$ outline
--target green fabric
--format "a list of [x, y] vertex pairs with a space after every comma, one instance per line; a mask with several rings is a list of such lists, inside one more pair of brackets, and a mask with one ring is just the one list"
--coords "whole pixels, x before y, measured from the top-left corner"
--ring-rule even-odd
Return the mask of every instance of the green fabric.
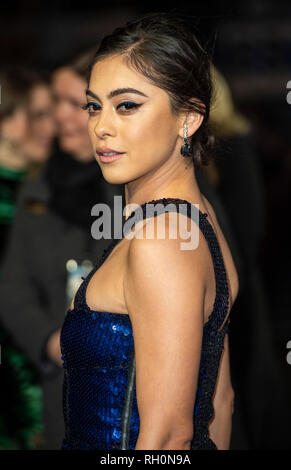
[[17, 170], [9, 168], [0, 164], [0, 177], [11, 180], [22, 180], [27, 174], [27, 170]]
[[0, 199], [0, 223], [2, 224], [6, 224], [11, 223], [11, 220], [14, 216], [16, 208], [14, 203], [10, 201], [1, 201]]
[[16, 191], [19, 185], [24, 179], [28, 172], [27, 170], [19, 170], [11, 169], [7, 167], [0, 164], [0, 224], [7, 224], [11, 223], [15, 213], [15, 197]]
[[0, 449], [33, 449], [35, 446], [34, 439], [43, 432], [42, 415], [42, 390], [38, 383], [38, 377], [32, 365], [25, 354], [18, 350], [12, 343], [11, 338], [2, 330], [0, 330], [1, 358], [0, 418]]

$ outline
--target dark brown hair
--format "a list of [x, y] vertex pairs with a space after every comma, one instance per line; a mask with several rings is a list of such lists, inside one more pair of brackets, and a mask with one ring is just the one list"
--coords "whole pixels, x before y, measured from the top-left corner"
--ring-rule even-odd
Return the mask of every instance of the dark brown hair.
[[92, 66], [98, 61], [115, 54], [124, 54], [126, 62], [136, 70], [144, 75], [150, 82], [164, 90], [169, 94], [171, 106], [173, 113], [196, 111], [204, 116], [203, 122], [197, 131], [192, 137], [193, 155], [194, 164], [197, 170], [203, 164], [207, 164], [210, 157], [210, 150], [215, 142], [208, 126], [208, 120], [212, 98], [212, 87], [210, 67], [210, 60], [208, 54], [198, 41], [188, 21], [171, 13], [151, 13], [114, 30], [112, 34], [108, 35], [103, 38], [95, 55]]

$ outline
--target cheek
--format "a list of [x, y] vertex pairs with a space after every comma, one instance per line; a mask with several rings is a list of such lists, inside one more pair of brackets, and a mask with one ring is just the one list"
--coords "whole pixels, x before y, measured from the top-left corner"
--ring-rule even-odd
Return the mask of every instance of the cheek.
[[172, 117], [167, 111], [148, 115], [145, 113], [141, 114], [124, 128], [126, 140], [130, 141], [133, 149], [136, 147], [137, 151], [141, 151], [141, 147], [145, 149], [157, 151], [158, 153], [168, 150], [166, 149], [170, 146], [171, 136], [174, 136], [174, 126]]

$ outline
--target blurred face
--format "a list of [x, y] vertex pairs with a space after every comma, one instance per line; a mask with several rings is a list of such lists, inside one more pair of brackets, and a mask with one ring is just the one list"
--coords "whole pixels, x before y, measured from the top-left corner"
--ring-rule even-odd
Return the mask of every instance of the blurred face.
[[[121, 54], [101, 60], [94, 65], [90, 79], [89, 88], [87, 95], [89, 119], [88, 124], [90, 137], [95, 155], [106, 181], [115, 184], [127, 183], [147, 174], [153, 173], [171, 159], [176, 159], [179, 154], [181, 145], [181, 138], [179, 138], [179, 130], [181, 126], [181, 119], [172, 113], [168, 94], [163, 90], [153, 85], [142, 75], [128, 67], [124, 62]], [[107, 155], [118, 152], [119, 157]]]
[[86, 81], [69, 68], [61, 68], [54, 73], [52, 79], [52, 89], [54, 101], [54, 114], [56, 121], [60, 146], [63, 151], [67, 152], [79, 160], [88, 161], [94, 159], [88, 133], [88, 114], [82, 109], [82, 105], [86, 102], [85, 93], [86, 85]]
[[19, 147], [22, 145], [27, 135], [28, 127], [28, 122], [26, 109], [23, 107], [16, 109], [11, 115], [4, 118], [1, 123], [1, 136], [6, 139], [10, 141], [14, 146]]
[[52, 113], [52, 98], [49, 89], [44, 85], [37, 85], [32, 89], [27, 112], [28, 116], [28, 137], [26, 147], [26, 152], [29, 156], [30, 160], [39, 161], [43, 161], [49, 156], [55, 131], [55, 124]]

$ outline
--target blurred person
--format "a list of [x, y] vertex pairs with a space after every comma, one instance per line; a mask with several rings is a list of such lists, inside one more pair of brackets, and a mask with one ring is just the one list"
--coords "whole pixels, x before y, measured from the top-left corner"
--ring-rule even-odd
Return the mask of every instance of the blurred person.
[[[13, 220], [18, 192], [21, 185], [31, 174], [36, 168], [36, 152], [37, 154], [37, 163], [41, 164], [48, 157], [52, 143], [53, 131], [53, 123], [50, 110], [51, 100], [48, 85], [40, 75], [30, 70], [15, 66], [7, 66], [0, 71], [1, 96], [0, 117], [0, 257], [2, 261], [9, 236], [10, 226]], [[0, 323], [0, 337], [2, 356], [0, 373], [2, 386], [0, 396], [0, 449], [33, 448], [37, 437], [42, 430], [41, 409], [42, 403], [41, 390], [37, 382], [36, 372], [28, 356], [16, 345], [4, 326]], [[47, 110], [47, 126], [44, 130], [38, 115], [34, 117], [34, 125], [31, 126], [29, 114], [37, 105], [40, 110], [44, 104]], [[45, 147], [38, 137], [38, 133], [42, 133], [42, 139], [46, 138]], [[28, 139], [35, 149], [26, 148]], [[40, 89], [42, 94], [36, 102]], [[0, 264], [0, 278], [2, 267]]]
[[[153, 13], [118, 28], [104, 38], [92, 62], [86, 105], [89, 115], [88, 127], [96, 158], [106, 181], [125, 185], [127, 223], [121, 239], [114, 239], [102, 259], [95, 265], [77, 291], [63, 324], [61, 339], [64, 368], [64, 413], [66, 428], [62, 449], [71, 450], [154, 449], [207, 450], [228, 449], [231, 432], [231, 419], [233, 408], [233, 393], [229, 368], [228, 331], [231, 310], [238, 292], [238, 277], [231, 253], [212, 206], [200, 191], [196, 181], [196, 171], [208, 161], [213, 139], [208, 127], [208, 120], [212, 91], [209, 58], [186, 21], [172, 14]], [[144, 237], [144, 228], [165, 228], [169, 221], [168, 217], [158, 217], [166, 211], [180, 212], [180, 203], [184, 205], [186, 218], [174, 217], [187, 222], [196, 213], [199, 237], [199, 245], [186, 251], [180, 248], [180, 236]], [[142, 223], [132, 237], [126, 237], [137, 220]], [[148, 203], [157, 204], [154, 216], [149, 215]], [[130, 211], [132, 203], [139, 211], [138, 217], [131, 220], [136, 210]]]
[[[60, 329], [64, 319], [64, 313], [81, 279], [107, 246], [109, 240], [93, 240], [90, 229], [92, 222], [91, 207], [100, 201], [111, 205], [115, 194], [124, 195], [118, 185], [108, 185], [105, 181], [94, 157], [88, 134], [87, 124], [88, 116], [80, 107], [85, 103], [86, 73], [90, 52], [80, 55], [61, 66], [52, 74], [51, 85], [53, 97], [53, 112], [56, 123], [58, 139], [50, 157], [38, 172], [24, 184], [19, 195], [17, 211], [3, 265], [0, 283], [0, 317], [3, 323], [21, 349], [25, 351], [37, 369], [43, 397], [43, 422], [44, 426], [43, 441], [38, 443], [40, 449], [60, 449], [64, 428], [62, 409], [62, 394], [63, 374], [59, 341]], [[41, 159], [41, 152], [35, 152], [35, 160]], [[30, 110], [29, 117], [38, 112], [35, 105], [34, 111]], [[44, 148], [47, 139], [41, 139]]]
[[39, 168], [42, 163], [47, 159], [51, 151], [54, 134], [54, 123], [51, 110], [52, 102], [48, 85], [41, 76], [27, 69], [9, 66], [0, 72], [1, 95], [0, 118], [0, 224], [1, 228], [0, 245], [0, 256], [2, 256], [9, 231], [9, 226], [15, 212], [15, 203], [20, 186], [23, 181]]
[[22, 145], [26, 138], [28, 129], [27, 108], [30, 85], [23, 75], [21, 70], [13, 70], [0, 73], [1, 94], [0, 119], [0, 224], [1, 228], [0, 233], [0, 257], [4, 250], [8, 232], [9, 225], [13, 216], [15, 201], [20, 184], [26, 175], [27, 171], [28, 163], [26, 154], [23, 152]]
[[27, 124], [28, 130], [26, 138], [23, 144], [23, 150], [29, 159], [30, 165], [34, 164], [37, 166], [45, 162], [51, 153], [53, 140], [56, 131], [55, 126], [55, 121], [53, 115], [53, 105], [50, 87], [48, 82], [35, 79], [34, 86], [30, 89], [29, 98], [26, 110], [27, 114]]

